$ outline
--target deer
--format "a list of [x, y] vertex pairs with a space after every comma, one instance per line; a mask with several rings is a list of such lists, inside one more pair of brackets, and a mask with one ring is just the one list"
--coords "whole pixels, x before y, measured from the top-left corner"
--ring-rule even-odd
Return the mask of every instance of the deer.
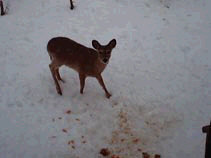
[[56, 87], [57, 93], [62, 96], [62, 91], [60, 87], [59, 82], [60, 81], [64, 83], [65, 82], [61, 77], [59, 72], [59, 68], [64, 65], [78, 72], [80, 83], [80, 93], [83, 94], [85, 83], [86, 76], [87, 77], [95, 77], [105, 92], [105, 96], [110, 99], [111, 95], [108, 91], [105, 85], [101, 74], [104, 70], [108, 64], [113, 48], [115, 48], [116, 44], [116, 39], [112, 39], [107, 45], [102, 45], [96, 40], [92, 40], [92, 44], [93, 48], [90, 48], [78, 43], [73, 40], [66, 37], [56, 37], [49, 40], [49, 41], [47, 45], [47, 50], [50, 57], [51, 62], [49, 65], [50, 70]]

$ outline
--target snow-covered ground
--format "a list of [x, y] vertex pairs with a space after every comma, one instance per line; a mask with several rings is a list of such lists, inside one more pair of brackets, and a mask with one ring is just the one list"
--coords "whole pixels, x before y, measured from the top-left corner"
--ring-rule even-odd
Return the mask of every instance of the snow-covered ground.
[[[142, 157], [142, 152], [147, 152], [151, 155], [160, 154], [162, 158], [200, 158], [204, 156], [205, 135], [201, 131], [201, 127], [208, 124], [211, 118], [211, 1], [207, 0], [108, 0], [75, 0], [76, 8], [72, 12], [69, 8], [69, 0], [7, 0], [9, 7], [8, 15], [0, 17], [0, 126], [0, 158], [101, 158], [99, 152], [101, 148], [107, 148], [114, 154], [118, 155], [122, 158], [135, 158]], [[109, 65], [103, 73], [104, 80], [108, 89], [112, 94], [111, 99], [106, 99], [104, 92], [94, 78], [86, 79], [85, 93], [80, 96], [78, 74], [72, 70], [65, 67], [61, 68], [61, 75], [66, 81], [62, 86], [63, 96], [59, 96], [56, 92], [55, 86], [48, 67], [50, 61], [46, 48], [48, 40], [56, 36], [67, 36], [91, 48], [91, 40], [96, 39], [105, 44], [113, 38], [117, 39], [117, 46], [114, 50]], [[66, 112], [71, 109], [71, 113]]]

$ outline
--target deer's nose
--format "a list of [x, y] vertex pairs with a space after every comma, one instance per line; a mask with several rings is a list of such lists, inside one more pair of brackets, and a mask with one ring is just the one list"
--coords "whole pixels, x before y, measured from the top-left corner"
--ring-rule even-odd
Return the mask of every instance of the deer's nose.
[[108, 59], [104, 58], [106, 59], [103, 59], [103, 62], [106, 63], [108, 62]]

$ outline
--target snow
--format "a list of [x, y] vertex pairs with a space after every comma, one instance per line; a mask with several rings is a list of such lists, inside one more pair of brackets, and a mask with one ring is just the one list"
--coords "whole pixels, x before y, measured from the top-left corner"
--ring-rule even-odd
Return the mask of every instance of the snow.
[[[118, 155], [122, 158], [133, 158], [142, 157], [142, 152], [147, 152], [151, 155], [159, 154], [164, 158], [198, 158], [204, 156], [205, 135], [201, 132], [201, 127], [208, 124], [211, 118], [211, 51], [211, 1], [186, 0], [132, 0], [108, 0], [104, 1], [94, 0], [79, 0], [75, 1], [76, 8], [71, 12], [68, 0], [15, 0], [7, 0], [9, 10], [7, 15], [0, 17], [0, 63], [1, 67], [0, 86], [0, 158], [81, 158], [85, 157], [89, 158], [102, 157], [99, 153], [100, 149], [107, 148], [114, 154]], [[65, 36], [90, 47], [92, 39], [96, 39], [106, 45], [111, 39], [116, 38], [118, 46], [113, 50], [112, 57], [108, 66], [102, 74], [106, 85], [112, 95], [111, 99], [106, 98], [103, 91], [97, 81], [93, 78], [87, 78], [84, 94], [79, 94], [79, 85], [78, 74], [66, 67], [62, 67], [60, 73], [67, 83], [61, 84], [63, 96], [57, 94], [48, 66], [50, 61], [46, 48], [47, 43], [51, 38], [58, 36]], [[71, 110], [71, 114], [66, 114], [66, 110]], [[74, 139], [73, 145], [67, 143]], [[63, 132], [63, 128], [67, 130], [67, 133]]]

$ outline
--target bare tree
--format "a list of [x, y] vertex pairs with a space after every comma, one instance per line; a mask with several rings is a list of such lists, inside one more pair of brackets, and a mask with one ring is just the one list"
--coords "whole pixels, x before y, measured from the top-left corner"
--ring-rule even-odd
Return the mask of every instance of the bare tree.
[[2, 16], [5, 15], [4, 6], [3, 5], [3, 1], [1, 0], [0, 1], [1, 14]]
[[210, 158], [211, 156], [211, 123], [210, 121], [210, 125], [205, 126], [202, 128], [202, 132], [207, 134], [206, 139], [205, 154], [205, 158]]
[[74, 1], [70, 0], [70, 9], [73, 10], [74, 8], [73, 2]]

